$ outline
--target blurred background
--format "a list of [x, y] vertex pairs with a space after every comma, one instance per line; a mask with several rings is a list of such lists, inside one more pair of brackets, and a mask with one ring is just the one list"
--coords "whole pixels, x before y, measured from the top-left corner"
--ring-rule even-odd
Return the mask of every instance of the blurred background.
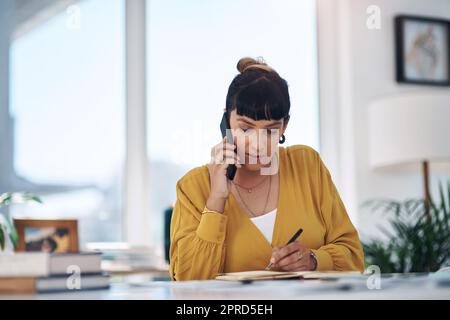
[[[450, 126], [448, 70], [449, 27], [444, 21], [435, 26], [434, 44], [425, 43], [425, 49], [438, 48], [432, 67], [441, 70], [431, 74], [405, 70], [405, 78], [399, 77], [397, 49], [401, 40], [408, 51], [408, 35], [399, 38], [394, 19], [399, 15], [417, 15], [449, 21], [450, 2], [446, 0], [259, 0], [231, 1], [132, 0], [1, 0], [0, 5], [0, 193], [26, 191], [38, 195], [44, 203], [15, 205], [8, 208], [10, 216], [51, 219], [77, 218], [81, 249], [100, 242], [121, 243], [151, 248], [156, 256], [163, 255], [165, 211], [175, 202], [175, 182], [190, 169], [209, 162], [210, 148], [220, 140], [219, 125], [229, 84], [237, 73], [236, 63], [243, 56], [262, 57], [288, 81], [291, 98], [291, 120], [286, 135], [286, 145], [306, 144], [319, 151], [331, 173], [352, 220], [364, 240], [384, 236], [379, 227], [389, 220], [364, 206], [367, 201], [385, 198], [399, 200], [424, 197], [425, 176], [431, 197], [439, 196], [438, 182], [450, 181]], [[422, 27], [412, 25], [417, 39]], [[413, 45], [421, 47], [416, 40], [411, 40]], [[412, 67], [421, 70], [413, 60]]]

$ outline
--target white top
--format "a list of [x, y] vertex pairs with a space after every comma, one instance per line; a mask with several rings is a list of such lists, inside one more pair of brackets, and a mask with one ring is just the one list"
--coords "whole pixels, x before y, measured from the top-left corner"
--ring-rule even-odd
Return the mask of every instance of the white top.
[[274, 209], [274, 210], [262, 215], [257, 217], [251, 218], [251, 220], [261, 232], [265, 237], [269, 243], [272, 243], [272, 236], [277, 212], [277, 208]]

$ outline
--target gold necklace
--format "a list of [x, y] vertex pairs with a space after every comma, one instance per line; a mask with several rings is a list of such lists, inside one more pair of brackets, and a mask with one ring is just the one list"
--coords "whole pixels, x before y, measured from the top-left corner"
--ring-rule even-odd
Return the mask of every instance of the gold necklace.
[[263, 180], [254, 186], [253, 186], [250, 188], [244, 187], [238, 184], [233, 181], [231, 182], [236, 186], [237, 186], [245, 190], [249, 193], [252, 193], [254, 189], [255, 189], [267, 180], [268, 179], [263, 179]]
[[[240, 193], [238, 188], [236, 188], [237, 193], [240, 200], [245, 207], [247, 211], [251, 214], [252, 217], [257, 217], [258, 215], [253, 212], [253, 211], [249, 209], [247, 205], [243, 199]], [[270, 193], [271, 187], [272, 175], [270, 175], [269, 180], [269, 186], [267, 195], [265, 205], [263, 211], [263, 213], [265, 213], [267, 206]]]

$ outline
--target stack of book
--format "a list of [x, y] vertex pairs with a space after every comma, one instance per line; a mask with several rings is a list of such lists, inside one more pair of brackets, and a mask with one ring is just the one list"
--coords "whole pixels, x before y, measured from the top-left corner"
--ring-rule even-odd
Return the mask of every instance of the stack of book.
[[155, 247], [139, 246], [131, 246], [130, 244], [121, 242], [111, 243], [104, 242], [102, 243], [88, 243], [86, 247], [88, 250], [102, 253], [102, 269], [115, 275], [120, 274], [138, 273], [147, 272], [155, 272], [168, 273], [168, 266], [164, 259], [162, 251], [158, 251]]
[[109, 287], [109, 278], [108, 274], [102, 273], [101, 264], [101, 255], [98, 253], [71, 253], [63, 254], [33, 253], [22, 253], [6, 254], [0, 255], [0, 294], [29, 293], [66, 292], [81, 290], [103, 289]]

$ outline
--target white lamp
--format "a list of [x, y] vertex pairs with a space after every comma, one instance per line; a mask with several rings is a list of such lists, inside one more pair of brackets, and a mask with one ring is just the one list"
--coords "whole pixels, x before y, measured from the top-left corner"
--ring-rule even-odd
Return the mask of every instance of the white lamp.
[[424, 197], [428, 209], [430, 197], [429, 186], [429, 171], [428, 167], [429, 161], [450, 161], [450, 93], [411, 93], [386, 98], [375, 101], [369, 107], [369, 153], [370, 165], [375, 168], [414, 163], [422, 163], [424, 190]]

